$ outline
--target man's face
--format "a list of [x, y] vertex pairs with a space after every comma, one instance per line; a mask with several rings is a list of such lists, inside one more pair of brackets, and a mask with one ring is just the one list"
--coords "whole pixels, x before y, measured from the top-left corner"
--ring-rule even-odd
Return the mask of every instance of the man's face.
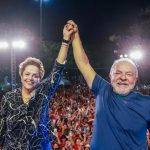
[[134, 87], [137, 80], [136, 72], [134, 66], [128, 62], [124, 61], [120, 62], [118, 62], [114, 68], [114, 69], [110, 74], [110, 78], [113, 89], [113, 91], [121, 95], [125, 95], [129, 94], [129, 93]]
[[34, 90], [36, 86], [40, 81], [40, 73], [39, 68], [33, 65], [30, 65], [26, 66], [26, 67], [23, 72], [21, 76], [22, 88], [27, 90], [30, 91]]

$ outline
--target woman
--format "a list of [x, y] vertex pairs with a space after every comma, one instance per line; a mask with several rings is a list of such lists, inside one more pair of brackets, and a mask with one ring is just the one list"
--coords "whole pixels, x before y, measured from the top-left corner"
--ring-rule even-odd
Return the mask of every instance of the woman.
[[0, 147], [4, 150], [50, 150], [51, 148], [49, 137], [50, 130], [51, 126], [49, 126], [49, 100], [51, 96], [55, 91], [59, 83], [65, 64], [69, 43], [70, 37], [73, 31], [71, 25], [65, 24], [63, 31], [63, 39], [61, 47], [57, 58], [54, 66], [50, 75], [45, 80], [41, 81], [44, 75], [44, 68], [42, 62], [38, 59], [30, 57], [23, 62], [19, 65], [19, 72], [21, 79], [22, 87], [9, 92], [4, 95], [0, 102]]

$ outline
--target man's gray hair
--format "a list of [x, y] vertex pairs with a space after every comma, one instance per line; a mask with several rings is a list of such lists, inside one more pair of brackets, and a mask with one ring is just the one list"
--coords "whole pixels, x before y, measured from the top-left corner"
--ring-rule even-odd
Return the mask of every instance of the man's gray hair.
[[135, 69], [136, 77], [138, 77], [138, 71], [137, 66], [134, 61], [128, 58], [122, 58], [115, 60], [112, 66], [111, 65], [110, 74], [112, 74], [117, 64], [121, 62], [127, 62], [131, 64], [134, 68]]

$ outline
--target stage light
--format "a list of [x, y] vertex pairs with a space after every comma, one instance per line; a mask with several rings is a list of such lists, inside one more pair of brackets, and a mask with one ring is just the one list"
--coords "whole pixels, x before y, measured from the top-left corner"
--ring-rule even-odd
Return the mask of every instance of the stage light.
[[120, 58], [123, 58], [123, 54], [122, 55], [121, 53]]
[[130, 50], [129, 56], [130, 58], [135, 60], [139, 60], [143, 57], [143, 53], [144, 51], [141, 45], [135, 45], [137, 46], [133, 46]]
[[7, 49], [9, 46], [8, 42], [4, 41], [0, 41], [0, 49]]
[[129, 56], [130, 56], [131, 59], [139, 60], [140, 59], [143, 57], [143, 53], [140, 51], [132, 51]]
[[12, 43], [12, 47], [16, 49], [16, 48], [19, 49], [24, 49], [26, 46], [25, 42], [21, 40], [17, 40], [19, 41], [13, 41]]
[[11, 83], [12, 89], [15, 89], [16, 87], [16, 62], [15, 53], [16, 53], [15, 51], [19, 49], [24, 49], [26, 48], [26, 44], [25, 41], [21, 40], [10, 41], [10, 38], [7, 43], [7, 41], [0, 41], [0, 49], [10, 49], [11, 57]]
[[122, 54], [121, 53], [120, 58], [127, 58], [129, 56], [126, 54]]
[[126, 54], [124, 54], [124, 58], [127, 58], [129, 56]]

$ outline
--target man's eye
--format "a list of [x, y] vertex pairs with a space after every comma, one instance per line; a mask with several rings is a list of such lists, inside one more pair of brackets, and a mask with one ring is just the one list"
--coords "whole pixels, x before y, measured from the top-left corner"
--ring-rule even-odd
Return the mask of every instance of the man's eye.
[[115, 74], [122, 74], [120, 72], [116, 72]]

